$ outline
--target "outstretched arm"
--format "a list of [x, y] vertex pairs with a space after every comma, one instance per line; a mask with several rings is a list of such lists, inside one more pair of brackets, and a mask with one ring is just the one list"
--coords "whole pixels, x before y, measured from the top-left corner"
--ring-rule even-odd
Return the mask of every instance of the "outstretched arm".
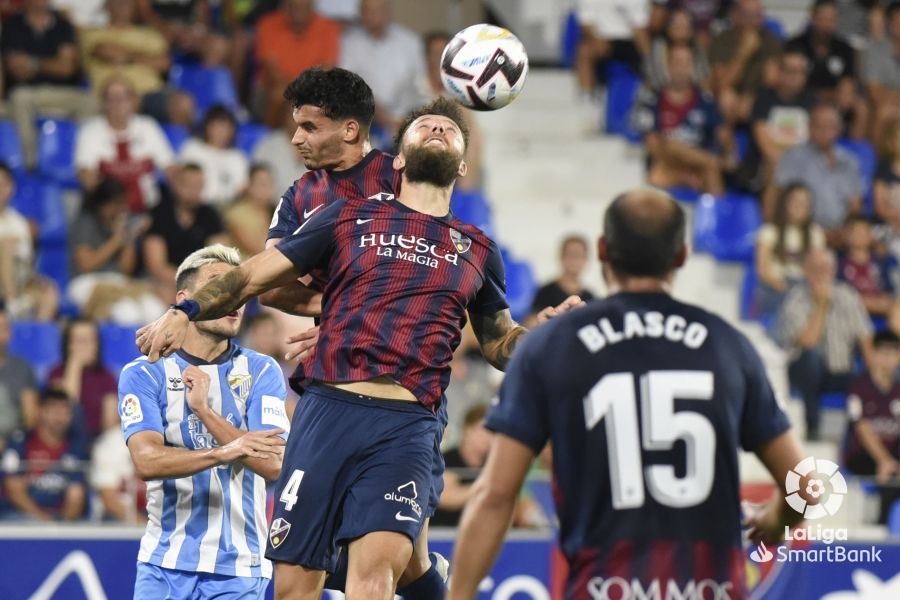
[[[298, 280], [285, 285], [265, 292], [259, 296], [260, 303], [264, 305], [292, 315], [317, 317], [321, 312], [322, 293], [307, 286], [304, 282]], [[283, 238], [269, 238], [266, 242], [266, 249], [276, 246]]]

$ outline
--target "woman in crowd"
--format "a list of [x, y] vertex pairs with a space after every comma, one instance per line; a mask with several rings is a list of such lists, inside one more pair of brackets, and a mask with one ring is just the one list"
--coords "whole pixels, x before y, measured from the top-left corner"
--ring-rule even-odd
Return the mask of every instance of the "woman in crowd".
[[204, 176], [203, 200], [218, 206], [222, 206], [230, 202], [243, 190], [247, 183], [249, 165], [246, 156], [234, 146], [237, 128], [236, 119], [226, 107], [217, 105], [212, 107], [205, 113], [200, 129], [201, 138], [194, 137], [185, 142], [180, 153], [180, 163], [195, 163], [200, 166]]

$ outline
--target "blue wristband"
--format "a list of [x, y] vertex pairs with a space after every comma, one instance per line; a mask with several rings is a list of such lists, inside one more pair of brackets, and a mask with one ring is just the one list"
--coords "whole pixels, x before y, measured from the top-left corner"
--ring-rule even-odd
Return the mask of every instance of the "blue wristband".
[[188, 317], [189, 321], [194, 321], [199, 313], [200, 311], [200, 307], [199, 303], [191, 299], [187, 299], [175, 304], [171, 305], [170, 308], [184, 312]]

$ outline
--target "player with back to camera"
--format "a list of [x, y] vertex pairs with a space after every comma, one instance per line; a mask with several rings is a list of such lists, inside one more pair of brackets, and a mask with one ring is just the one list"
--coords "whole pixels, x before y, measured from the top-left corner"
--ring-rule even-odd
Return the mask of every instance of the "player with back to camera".
[[[119, 379], [119, 412], [126, 442], [138, 475], [147, 482], [147, 528], [140, 545], [134, 599], [186, 598], [262, 599], [272, 576], [272, 563], [264, 557], [267, 527], [265, 510], [266, 480], [273, 481], [280, 474], [284, 441], [280, 436], [289, 428], [284, 406], [286, 390], [281, 369], [273, 359], [229, 342], [240, 331], [243, 309], [236, 309], [215, 320], [189, 324], [181, 350], [160, 362], [150, 363], [144, 356], [124, 366]], [[176, 271], [177, 300], [191, 297], [200, 288], [241, 263], [237, 249], [216, 245], [191, 253]]]
[[[390, 599], [423, 524], [418, 492], [430, 487], [433, 446], [440, 424], [433, 414], [449, 378], [449, 364], [468, 311], [486, 359], [502, 369], [525, 330], [513, 321], [506, 303], [502, 261], [497, 246], [476, 228], [461, 222], [448, 211], [454, 179], [465, 174], [466, 129], [458, 105], [442, 98], [410, 115], [400, 130], [401, 150], [393, 165], [404, 174], [399, 198], [380, 202], [356, 198], [341, 200], [322, 209], [296, 233], [217, 280], [138, 332], [138, 342], [153, 361], [178, 349], [189, 321], [216, 318], [264, 291], [291, 282], [317, 268], [328, 268], [320, 336], [309, 377], [313, 380], [295, 414], [282, 473], [276, 491], [276, 508], [267, 555], [276, 562], [276, 597], [281, 598], [318, 598], [326, 572], [334, 569], [338, 544], [348, 543], [349, 561], [347, 596], [350, 600]], [[565, 312], [578, 299], [550, 311]]]
[[719, 317], [670, 296], [675, 271], [686, 261], [685, 218], [682, 209], [666, 194], [651, 190], [636, 190], [617, 197], [606, 211], [598, 252], [610, 296], [558, 318], [530, 334], [515, 352], [501, 389], [499, 403], [490, 410], [486, 426], [496, 432], [488, 459], [463, 514], [454, 554], [449, 599], [471, 600], [499, 552], [518, 493], [534, 456], [551, 440], [561, 543], [569, 568], [566, 598], [630, 597], [635, 584], [645, 590], [708, 590], [716, 598], [746, 597], [737, 448], [755, 452], [781, 488], [765, 509], [749, 518], [751, 540], [772, 542], [783, 537], [784, 527], [801, 519], [784, 501], [784, 477], [803, 457], [789, 423], [775, 399], [759, 357], [747, 339]]

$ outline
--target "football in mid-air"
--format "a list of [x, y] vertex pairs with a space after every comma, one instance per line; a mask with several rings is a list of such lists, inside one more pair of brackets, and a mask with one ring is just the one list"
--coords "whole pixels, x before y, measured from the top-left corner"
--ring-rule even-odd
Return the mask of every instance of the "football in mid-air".
[[457, 101], [475, 110], [488, 111], [502, 108], [514, 100], [522, 91], [528, 72], [528, 58], [524, 45], [508, 29], [486, 24], [479, 24], [468, 27], [456, 34], [444, 49], [441, 62], [441, 76], [444, 87]]

